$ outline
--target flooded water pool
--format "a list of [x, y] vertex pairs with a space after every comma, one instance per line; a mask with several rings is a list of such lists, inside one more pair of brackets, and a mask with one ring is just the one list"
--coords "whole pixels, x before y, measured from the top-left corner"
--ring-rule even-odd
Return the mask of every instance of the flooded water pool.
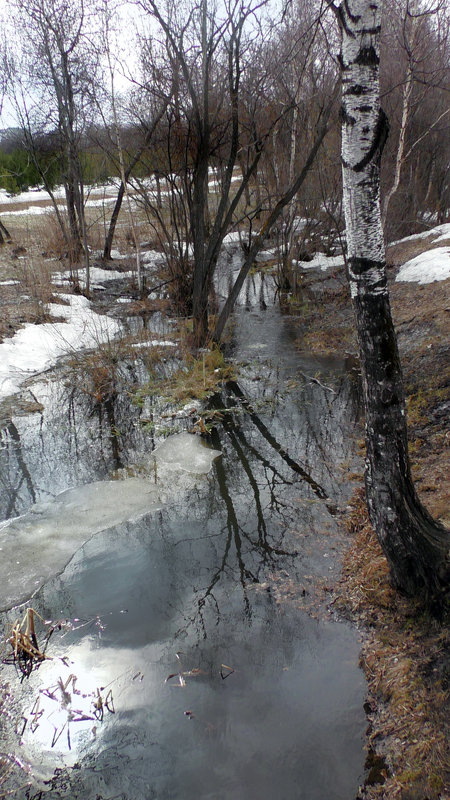
[[[139, 461], [140, 479], [152, 487], [154, 505], [129, 514], [119, 493], [96, 495], [109, 505], [103, 526], [94, 500], [89, 506], [82, 483], [105, 480], [115, 471], [114, 454], [107, 441], [100, 458], [98, 442], [88, 433], [93, 420], [79, 418], [76, 427], [77, 442], [76, 478], [71, 485], [67, 429], [47, 423], [52, 439], [28, 416], [13, 418], [31, 483], [50, 493], [45, 520], [58, 518], [58, 532], [70, 544], [73, 528], [50, 495], [72, 486], [71, 503], [83, 510], [84, 536], [73, 543], [73, 552], [38, 585], [27, 604], [57, 626], [48, 644], [47, 659], [21, 683], [10, 665], [3, 665], [2, 676], [14, 701], [2, 733], [0, 749], [13, 755], [30, 769], [26, 798], [137, 800], [176, 798], [182, 800], [341, 799], [354, 797], [363, 776], [364, 678], [358, 667], [358, 634], [343, 623], [313, 619], [302, 607], [301, 596], [308, 596], [314, 580], [332, 581], [339, 570], [339, 556], [345, 537], [337, 522], [353, 488], [347, 478], [355, 463], [354, 428], [358, 412], [357, 392], [343, 361], [300, 358], [294, 347], [295, 321], [283, 318], [274, 307], [239, 311], [232, 356], [241, 363], [235, 380], [210, 402], [216, 425], [204, 445], [221, 452], [208, 471], [190, 471], [189, 442], [182, 463], [153, 463], [149, 441], [134, 423], [121, 441], [120, 461], [126, 468]], [[40, 452], [49, 453], [50, 440], [61, 469], [52, 489]], [[20, 512], [33, 502], [24, 477]], [[7, 458], [0, 463], [11, 485], [12, 441]], [[2, 613], [4, 630], [22, 611], [15, 609]], [[122, 490], [129, 497], [126, 469], [121, 471]], [[128, 419], [123, 408], [116, 413], [117, 422]], [[20, 519], [8, 524], [17, 531]]]

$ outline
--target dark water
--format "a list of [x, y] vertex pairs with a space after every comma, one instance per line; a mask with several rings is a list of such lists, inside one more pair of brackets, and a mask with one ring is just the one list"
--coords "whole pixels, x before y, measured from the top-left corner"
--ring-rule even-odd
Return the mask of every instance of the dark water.
[[[343, 623], [317, 621], [302, 610], [302, 599], [318, 576], [326, 581], [338, 572], [343, 535], [336, 523], [353, 487], [346, 478], [354, 464], [354, 425], [357, 414], [357, 392], [343, 360], [300, 359], [294, 348], [296, 323], [264, 303], [238, 312], [231, 353], [241, 364], [239, 374], [210, 405], [220, 417], [208, 443], [223, 453], [206, 477], [161, 473], [157, 479], [165, 483], [166, 501], [161, 511], [98, 533], [76, 552], [62, 573], [49, 581], [33, 599], [33, 606], [46, 619], [71, 621], [51, 637], [48, 653], [53, 656], [20, 685], [9, 666], [2, 673], [12, 682], [16, 716], [20, 718], [21, 740], [6, 729], [1, 747], [31, 766], [31, 785], [26, 797], [146, 800], [157, 798], [246, 800], [273, 798], [320, 800], [354, 798], [363, 773], [364, 681], [358, 666], [358, 636]], [[68, 486], [108, 476], [117, 466], [143, 462], [152, 444], [136, 425], [140, 412], [120, 399], [113, 412], [121, 433], [119, 449], [104, 432], [104, 419], [83, 416], [83, 405], [72, 395], [72, 424], [68, 425], [61, 384], [54, 382], [49, 390], [61, 399], [39, 413], [12, 419], [19, 437], [3, 448], [1, 475], [17, 514], [32, 502], [32, 494], [54, 493]], [[14, 468], [20, 488], [12, 495]]]

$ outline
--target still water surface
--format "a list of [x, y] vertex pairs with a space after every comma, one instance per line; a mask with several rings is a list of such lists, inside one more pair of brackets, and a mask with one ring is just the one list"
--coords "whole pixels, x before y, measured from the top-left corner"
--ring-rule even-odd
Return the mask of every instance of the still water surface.
[[[3, 496], [4, 516], [24, 513], [33, 502], [47, 497], [46, 520], [56, 512], [52, 496], [65, 489], [84, 484], [118, 475], [117, 468], [139, 464], [139, 474], [158, 491], [158, 506], [132, 519], [117, 508], [117, 521], [89, 538], [90, 511], [86, 505], [86, 543], [74, 543], [72, 559], [36, 591], [31, 604], [46, 619], [66, 621], [50, 640], [47, 661], [22, 684], [3, 668], [13, 687], [19, 737], [6, 729], [1, 745], [30, 766], [31, 784], [26, 797], [156, 800], [263, 800], [276, 797], [286, 800], [348, 800], [355, 795], [363, 774], [364, 680], [358, 666], [358, 635], [343, 623], [317, 621], [301, 609], [313, 581], [335, 577], [344, 536], [336, 523], [353, 487], [346, 478], [354, 463], [354, 427], [357, 416], [357, 392], [343, 360], [301, 358], [294, 346], [296, 323], [265, 302], [239, 309], [231, 353], [240, 365], [238, 377], [211, 401], [219, 420], [206, 445], [222, 452], [207, 474], [189, 472], [195, 458], [183, 443], [181, 465], [154, 464], [149, 453], [154, 443], [138, 429], [140, 411], [119, 397], [114, 410], [114, 425], [122, 434], [111, 441], [108, 414], [87, 416], [83, 395], [70, 392], [70, 406], [64, 405], [64, 385], [53, 379], [36, 381], [32, 391], [43, 407], [38, 413], [13, 416], [4, 427], [0, 472], [8, 497]], [[60, 512], [59, 530], [70, 537], [70, 527]], [[248, 288], [261, 300], [261, 285]], [[4, 625], [20, 612], [4, 613]]]

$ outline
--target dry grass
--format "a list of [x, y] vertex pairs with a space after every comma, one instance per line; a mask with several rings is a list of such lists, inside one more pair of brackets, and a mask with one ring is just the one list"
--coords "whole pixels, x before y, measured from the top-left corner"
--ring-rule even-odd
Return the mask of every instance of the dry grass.
[[184, 352], [183, 366], [172, 375], [170, 379], [165, 378], [160, 388], [169, 403], [175, 406], [181, 406], [192, 400], [203, 401], [216, 391], [223, 382], [232, 378], [234, 374], [234, 370], [232, 366], [226, 363], [221, 351], [217, 346], [210, 349], [205, 349], [198, 357], [194, 357], [189, 351]]
[[447, 767], [447, 724], [448, 630], [441, 624], [431, 618], [421, 606], [399, 595], [390, 585], [387, 564], [368, 520], [363, 490], [356, 490], [346, 524], [354, 538], [344, 560], [342, 577], [336, 588], [336, 597], [333, 607], [366, 629], [360, 660], [368, 682], [367, 712], [370, 723], [367, 744], [370, 757], [381, 757], [386, 766], [371, 777], [378, 782], [365, 786], [360, 795], [365, 800], [415, 800], [443, 800], [449, 790]]

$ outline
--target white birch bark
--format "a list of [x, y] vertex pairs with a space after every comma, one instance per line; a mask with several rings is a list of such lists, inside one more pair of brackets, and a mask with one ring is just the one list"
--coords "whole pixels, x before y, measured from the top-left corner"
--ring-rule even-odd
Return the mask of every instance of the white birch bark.
[[[378, 72], [380, 20], [380, 3], [370, 3], [365, 0], [350, 0], [340, 7], [343, 28], [342, 49], [342, 101], [343, 121], [342, 132], [343, 202], [346, 225], [350, 287], [352, 298], [357, 295], [362, 277], [366, 286], [376, 292], [385, 291], [382, 287], [383, 270], [385, 255], [381, 222], [379, 193], [367, 188], [373, 184], [375, 167], [373, 157], [384, 143], [386, 132], [386, 120], [380, 108]], [[373, 263], [362, 276], [355, 273], [352, 268], [353, 257], [362, 258]]]
[[449, 574], [448, 535], [443, 526], [433, 520], [418, 498], [412, 481], [409, 462], [403, 381], [387, 286], [384, 244], [380, 209], [379, 176], [381, 155], [388, 131], [388, 122], [379, 102], [379, 44], [381, 17], [381, 0], [343, 0], [337, 11], [342, 33], [342, 142], [343, 192], [348, 252], [348, 271], [358, 336], [364, 396], [366, 432], [366, 490], [369, 515], [389, 564], [392, 578], [396, 586], [411, 595], [422, 593], [437, 606], [441, 606]]

